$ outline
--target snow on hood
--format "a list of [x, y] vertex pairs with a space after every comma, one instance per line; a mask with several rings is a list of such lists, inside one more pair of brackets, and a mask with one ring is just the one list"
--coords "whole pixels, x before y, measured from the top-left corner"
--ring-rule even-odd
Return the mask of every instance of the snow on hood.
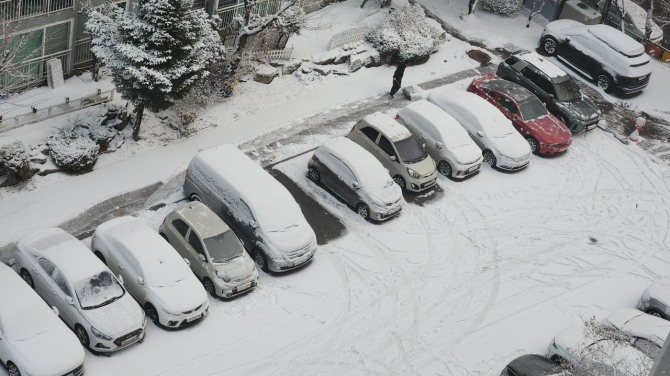
[[126, 292], [120, 299], [101, 307], [88, 310], [81, 310], [82, 313], [95, 328], [105, 334], [112, 336], [118, 336], [140, 327], [144, 318], [143, 311], [135, 300]]
[[569, 102], [555, 102], [560, 106], [562, 106], [572, 113], [578, 116], [581, 121], [586, 121], [590, 119], [598, 116], [598, 107], [586, 96], [582, 95], [580, 100]]
[[427, 156], [426, 158], [421, 161], [414, 163], [405, 163], [406, 166], [412, 169], [416, 172], [421, 175], [427, 175], [435, 171], [435, 163], [431, 157]]
[[568, 142], [571, 138], [571, 133], [565, 125], [557, 118], [553, 115], [549, 114], [533, 120], [526, 123], [528, 127], [535, 131], [538, 141], [546, 143], [559, 143]]
[[269, 231], [267, 234], [273, 246], [280, 252], [292, 251], [304, 247], [315, 239], [315, 235], [312, 229], [304, 218], [303, 220], [281, 230]]
[[215, 269], [230, 279], [235, 280], [244, 278], [252, 273], [255, 269], [255, 264], [249, 255], [245, 252], [240, 256], [232, 259], [224, 263], [214, 264]]
[[194, 274], [190, 274], [189, 276], [170, 286], [164, 287], [151, 287], [152, 291], [155, 295], [158, 301], [153, 303], [159, 304], [169, 312], [176, 314], [183, 312], [192, 310], [201, 305], [207, 298], [206, 292], [203, 286]]
[[451, 150], [453, 154], [457, 161], [462, 164], [466, 164], [471, 163], [476, 161], [482, 157], [482, 151], [473, 141], [471, 144], [467, 144], [457, 148]]
[[386, 204], [394, 203], [401, 199], [402, 199], [402, 190], [398, 184], [393, 183], [383, 188], [368, 192], [371, 196], [382, 202]]
[[22, 373], [33, 375], [47, 375], [55, 374], [60, 375], [71, 371], [83, 364], [85, 355], [83, 348], [73, 333], [64, 325], [56, 325], [50, 330], [25, 339], [10, 342], [18, 354], [22, 361], [23, 369], [21, 369]]
[[657, 300], [661, 302], [667, 306], [670, 306], [670, 279], [661, 280], [656, 282], [652, 284], [645, 290], [645, 294], [649, 295], [652, 298]]
[[519, 158], [527, 155], [531, 153], [530, 147], [528, 143], [519, 133], [515, 131], [514, 133], [507, 134], [506, 136], [493, 138], [491, 140], [495, 145], [498, 152], [506, 156], [514, 158]]

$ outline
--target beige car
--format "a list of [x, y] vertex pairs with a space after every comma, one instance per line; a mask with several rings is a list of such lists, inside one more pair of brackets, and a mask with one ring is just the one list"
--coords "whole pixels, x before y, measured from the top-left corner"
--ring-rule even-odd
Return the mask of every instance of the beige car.
[[207, 292], [214, 296], [229, 298], [249, 291], [256, 286], [259, 275], [254, 262], [244, 249], [240, 240], [221, 219], [201, 202], [194, 201], [179, 205], [165, 219], [158, 231], [177, 251], [187, 262], [193, 272], [202, 282]]
[[390, 173], [396, 183], [406, 190], [420, 192], [433, 187], [436, 183], [437, 175], [435, 162], [408, 129], [389, 116], [382, 113], [373, 113], [356, 123], [347, 137], [361, 146], [377, 158]]

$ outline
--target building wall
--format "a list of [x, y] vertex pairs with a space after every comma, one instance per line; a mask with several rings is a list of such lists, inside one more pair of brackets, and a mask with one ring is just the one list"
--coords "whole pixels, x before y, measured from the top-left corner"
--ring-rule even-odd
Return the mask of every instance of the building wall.
[[[524, 4], [528, 9], [535, 10], [539, 9], [541, 5], [542, 7], [540, 13], [543, 16], [548, 20], [551, 21], [558, 19], [561, 10], [566, 0], [525, 0]], [[542, 2], [544, 5], [542, 6]]]

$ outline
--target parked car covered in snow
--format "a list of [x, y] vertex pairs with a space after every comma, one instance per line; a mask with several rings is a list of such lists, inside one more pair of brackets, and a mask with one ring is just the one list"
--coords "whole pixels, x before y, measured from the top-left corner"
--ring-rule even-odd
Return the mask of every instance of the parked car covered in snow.
[[525, 354], [511, 361], [503, 370], [499, 376], [549, 376], [554, 375], [559, 376], [564, 370], [559, 364], [542, 355], [530, 354]]
[[238, 237], [242, 239], [251, 256], [264, 271], [282, 272], [297, 268], [311, 261], [316, 251], [317, 244], [315, 234], [301, 211], [300, 207], [285, 187], [261, 167], [233, 145], [226, 144], [200, 152], [188, 165], [183, 190], [192, 201], [201, 201], [223, 219]]
[[142, 306], [146, 314], [155, 324], [170, 328], [179, 328], [205, 317], [208, 313], [209, 301], [203, 286], [190, 270], [186, 262], [159, 234], [142, 222], [130, 216], [122, 216], [108, 221], [98, 226], [91, 240], [91, 247], [96, 256], [103, 261], [124, 285], [127, 290]]
[[500, 77], [518, 84], [529, 90], [539, 98], [545, 105], [548, 111], [557, 117], [574, 133], [580, 133], [595, 128], [600, 120], [601, 112], [596, 104], [583, 94], [574, 79], [560, 68], [545, 58], [533, 52], [526, 52], [511, 56], [499, 64], [496, 74]]
[[404, 202], [400, 186], [395, 184], [389, 173], [377, 159], [356, 143], [344, 137], [338, 137], [329, 140], [316, 149], [308, 164], [307, 177], [314, 182], [322, 184], [356, 210], [359, 215], [366, 219], [378, 221], [383, 221], [397, 215], [401, 212]]
[[448, 177], [456, 179], [463, 179], [478, 172], [483, 159], [481, 151], [458, 121], [438, 107], [425, 100], [418, 100], [398, 110], [398, 120], [407, 127], [420, 142], [425, 144], [426, 149], [431, 157], [436, 161], [438, 171]]
[[639, 309], [642, 311], [654, 316], [660, 317], [666, 320], [670, 320], [670, 279], [664, 279], [653, 283], [644, 290], [639, 302]]
[[257, 284], [259, 275], [254, 262], [244, 249], [242, 243], [225, 222], [201, 202], [195, 201], [181, 204], [174, 209], [164, 220], [159, 229], [161, 236], [168, 240], [181, 256], [187, 260], [192, 271], [203, 284], [207, 292], [214, 296], [228, 298], [251, 291]]
[[569, 19], [561, 19], [547, 24], [541, 37], [540, 44], [545, 53], [556, 56], [568, 65], [596, 83], [599, 87], [605, 91], [617, 90], [625, 94], [635, 93], [642, 90], [648, 85], [651, 74], [650, 58], [646, 54], [643, 46], [635, 40], [618, 30], [603, 24], [591, 25], [585, 25]]
[[386, 114], [378, 112], [367, 116], [354, 125], [347, 137], [365, 149], [381, 162], [384, 167], [388, 169], [395, 182], [402, 188], [414, 192], [420, 192], [435, 186], [437, 178], [436, 164], [423, 147], [411, 133], [408, 129]]
[[97, 352], [109, 353], [122, 349], [143, 340], [145, 334], [146, 320], [144, 312], [135, 300], [130, 296], [112, 273], [83, 243], [59, 228], [47, 228], [24, 237], [17, 245], [16, 261], [22, 278], [51, 306], [55, 306], [64, 322], [73, 329], [81, 344], [85, 347]]
[[659, 354], [662, 347], [670, 332], [670, 322], [658, 317], [652, 316], [633, 308], [623, 308], [609, 314], [601, 323], [603, 327], [617, 330], [622, 332], [631, 337], [633, 346], [653, 359]]
[[12, 269], [0, 262], [0, 361], [7, 368], [9, 376], [30, 375], [59, 376], [65, 375], [80, 376], [84, 374], [83, 364], [85, 355], [83, 350], [76, 337], [57, 316], [56, 309], [52, 310], [45, 303]]
[[588, 374], [596, 376], [625, 375], [636, 375], [641, 367], [651, 367], [652, 359], [627, 343], [611, 339], [585, 338], [582, 328], [572, 327], [559, 332], [550, 343], [547, 357], [557, 362], [569, 364], [579, 370], [588, 369]]
[[531, 156], [531, 150], [528, 143], [514, 128], [510, 121], [499, 111], [485, 100], [472, 93], [442, 87], [433, 90], [428, 97], [429, 101], [433, 103], [454, 117], [468, 132], [470, 136], [483, 152], [483, 161], [493, 167], [509, 171], [519, 170], [528, 166]]
[[[640, 40], [646, 39], [645, 36], [647, 17], [647, 11], [639, 5], [632, 1], [628, 0], [616, 0], [610, 2], [610, 8], [604, 23], [621, 30], [622, 19], [624, 24], [624, 29], [629, 35], [632, 34]], [[663, 41], [664, 34], [660, 26], [652, 20], [651, 23], [651, 34], [649, 40], [659, 44]], [[596, 7], [601, 13], [607, 0], [601, 0], [596, 3]]]

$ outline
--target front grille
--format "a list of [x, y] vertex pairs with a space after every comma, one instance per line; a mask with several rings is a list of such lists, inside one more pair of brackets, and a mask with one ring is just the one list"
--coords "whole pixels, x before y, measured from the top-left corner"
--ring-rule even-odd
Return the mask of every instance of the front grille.
[[83, 365], [80, 365], [80, 366], [73, 370], [61, 376], [80, 376], [84, 375], [84, 372]]
[[435, 184], [436, 182], [436, 180], [431, 180], [431, 181], [424, 183], [420, 185], [420, 188], [426, 188], [431, 186]]
[[299, 258], [303, 256], [307, 253], [308, 253], [310, 249], [311, 243], [309, 243], [304, 246], [295, 250], [287, 252], [287, 255], [290, 259], [294, 259]]
[[435, 174], [435, 171], [431, 172], [427, 174], [421, 176], [421, 178], [427, 178]]
[[134, 337], [136, 337], [140, 335], [142, 331], [142, 329], [138, 329], [134, 331], [120, 337], [115, 340], [114, 343], [118, 346], [123, 346], [124, 341], [128, 340]]
[[184, 311], [183, 314], [187, 315], [199, 310], [202, 306], [203, 305], [201, 305], [197, 306], [197, 307], [193, 309], [188, 311]]

